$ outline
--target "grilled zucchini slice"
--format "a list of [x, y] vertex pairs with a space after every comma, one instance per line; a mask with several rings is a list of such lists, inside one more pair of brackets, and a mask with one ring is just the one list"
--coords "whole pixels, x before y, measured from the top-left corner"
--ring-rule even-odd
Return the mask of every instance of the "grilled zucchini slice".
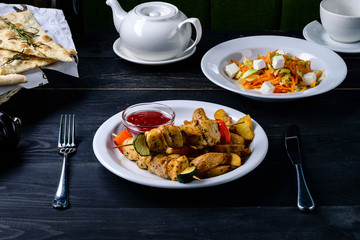
[[133, 144], [135, 150], [139, 155], [143, 157], [145, 156], [149, 156], [151, 154], [150, 151], [149, 147], [147, 146], [146, 141], [145, 134], [143, 132], [139, 132], [135, 137]]
[[196, 175], [197, 173], [197, 168], [194, 166], [190, 166], [184, 170], [179, 174], [177, 174], [177, 180], [181, 183], [187, 183], [191, 182], [195, 179], [197, 179]]

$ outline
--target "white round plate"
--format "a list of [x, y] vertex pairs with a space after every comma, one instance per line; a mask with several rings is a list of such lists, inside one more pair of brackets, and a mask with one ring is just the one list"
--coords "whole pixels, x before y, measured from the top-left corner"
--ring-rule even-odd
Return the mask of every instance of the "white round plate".
[[304, 27], [303, 31], [303, 35], [306, 40], [319, 44], [333, 50], [338, 52], [349, 53], [360, 53], [360, 40], [359, 42], [351, 43], [342, 43], [335, 41], [332, 39], [330, 37], [323, 27], [322, 24], [315, 20], [315, 21], [311, 22]]
[[[314, 43], [304, 40], [290, 37], [272, 36], [254, 36], [235, 39], [219, 44], [208, 51], [203, 57], [201, 63], [202, 71], [209, 80], [221, 87], [228, 90], [256, 100], [269, 101], [275, 101], [294, 100], [300, 98], [308, 97], [320, 94], [331, 90], [340, 84], [345, 78], [347, 74], [347, 68], [345, 63], [341, 57], [329, 49]], [[253, 60], [259, 55], [263, 56], [277, 49], [282, 50], [291, 55], [299, 57], [301, 59], [311, 61], [311, 68], [315, 70], [324, 70], [326, 77], [318, 86], [301, 92], [291, 93], [280, 93], [264, 94], [255, 90], [249, 90], [239, 87], [236, 83], [237, 81], [228, 77], [224, 70], [226, 65], [231, 64], [231, 59], [242, 61], [244, 56]]]
[[[184, 52], [174, 58], [166, 60], [158, 61], [148, 61], [140, 59], [134, 56], [128, 49], [124, 47], [120, 38], [119, 38], [114, 42], [113, 47], [113, 49], [116, 54], [120, 57], [128, 61], [140, 64], [149, 65], [161, 65], [168, 64], [180, 61], [185, 59], [193, 55], [196, 50], [196, 46], [190, 50], [186, 52]], [[190, 40], [189, 47], [193, 42], [193, 40]]]
[[[111, 117], [100, 126], [95, 135], [93, 141], [93, 149], [96, 156], [100, 163], [111, 172], [123, 178], [136, 183], [152, 187], [178, 189], [199, 188], [207, 187], [226, 183], [242, 177], [253, 170], [262, 162], [266, 155], [268, 148], [268, 139], [262, 127], [253, 119], [253, 128], [255, 136], [250, 146], [252, 152], [248, 158], [244, 161], [243, 165], [228, 173], [216, 177], [205, 179], [202, 181], [194, 181], [190, 183], [184, 184], [160, 177], [145, 170], [138, 168], [135, 162], [129, 160], [122, 155], [118, 149], [110, 149], [114, 146], [112, 133], [119, 133], [123, 128], [121, 117], [122, 111]], [[193, 112], [196, 108], [202, 107], [209, 117], [213, 116], [216, 110], [221, 108], [225, 110], [229, 116], [236, 121], [245, 115], [245, 114], [231, 108], [211, 103], [196, 101], [175, 100], [171, 101], [159, 101], [172, 108], [176, 114], [175, 125], [182, 125], [184, 120], [191, 120]]]

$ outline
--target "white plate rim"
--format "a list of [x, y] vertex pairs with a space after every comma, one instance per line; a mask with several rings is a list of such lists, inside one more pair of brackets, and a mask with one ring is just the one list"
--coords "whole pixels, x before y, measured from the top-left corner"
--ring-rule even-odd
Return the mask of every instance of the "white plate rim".
[[[151, 174], [151, 181], [147, 178], [139, 176], [120, 165], [108, 152], [119, 150], [115, 149], [110, 149], [106, 142], [110, 141], [111, 130], [113, 130], [116, 126], [121, 124], [121, 111], [108, 119], [99, 127], [94, 136], [93, 141], [93, 150], [99, 162], [108, 170], [118, 176], [129, 181], [139, 184], [152, 187], [172, 189], [184, 189], [201, 188], [219, 185], [235, 180], [247, 174], [255, 169], [264, 159], [268, 150], [268, 139], [265, 132], [262, 128], [256, 121], [252, 119], [255, 137], [250, 148], [252, 149], [252, 153], [243, 165], [232, 171], [223, 175], [203, 180], [202, 182], [196, 181], [186, 184], [184, 184], [159, 177], [149, 172], [145, 174]], [[222, 108], [232, 116], [236, 115], [239, 118], [246, 115], [245, 114], [237, 110], [221, 105], [213, 103], [199, 101], [185, 100], [169, 100], [165, 101], [156, 101], [174, 108], [183, 108], [185, 107], [194, 110], [198, 107], [203, 107], [205, 110], [212, 109], [216, 110]], [[121, 161], [131, 161], [122, 156]], [[137, 168], [135, 162], [131, 163]], [[178, 115], [177, 119], [181, 119]], [[121, 154], [116, 152], [115, 154]]]
[[[196, 46], [190, 50], [185, 53], [183, 53], [179, 56], [171, 59], [159, 61], [148, 61], [140, 59], [125, 53], [122, 49], [123, 48], [121, 38], [119, 38], [114, 42], [113, 47], [113, 51], [120, 57], [128, 61], [135, 63], [146, 65], [163, 65], [172, 63], [180, 61], [185, 59], [191, 56], [195, 53], [196, 49]], [[191, 39], [189, 44], [193, 44], [193, 39], [192, 41]]]
[[[327, 92], [333, 89], [343, 82], [347, 74], [347, 67], [343, 59], [333, 51], [318, 44], [301, 39], [290, 37], [271, 35], [262, 35], [260, 36], [255, 36], [238, 38], [226, 41], [215, 46], [205, 53], [201, 61], [201, 68], [205, 76], [216, 85], [228, 90], [257, 100], [268, 101], [276, 101], [291, 100], [313, 96]], [[257, 49], [281, 49], [291, 54], [293, 52], [301, 52], [306, 55], [310, 55], [315, 57], [314, 59], [326, 65], [327, 78], [322, 83], [326, 82], [331, 84], [324, 84], [302, 92], [281, 94], [282, 93], [262, 94], [258, 91], [241, 89], [236, 85], [236, 81], [231, 79], [225, 75], [224, 70], [219, 66], [224, 65], [225, 58], [230, 65], [230, 59], [226, 59], [226, 57], [237, 52], [249, 50], [255, 51]], [[323, 61], [324, 58], [329, 61]], [[229, 46], [233, 47], [230, 50]]]
[[[328, 34], [323, 27], [321, 23], [316, 20], [314, 20], [306, 25], [303, 30], [303, 35], [306, 40], [313, 42], [326, 47], [337, 52], [348, 53], [360, 53], [360, 42], [352, 43], [338, 43], [330, 38]], [[316, 28], [317, 30], [318, 38], [314, 39], [309, 32], [311, 28]], [[320, 43], [325, 41], [325, 44]], [[353, 48], [348, 48], [351, 47]]]

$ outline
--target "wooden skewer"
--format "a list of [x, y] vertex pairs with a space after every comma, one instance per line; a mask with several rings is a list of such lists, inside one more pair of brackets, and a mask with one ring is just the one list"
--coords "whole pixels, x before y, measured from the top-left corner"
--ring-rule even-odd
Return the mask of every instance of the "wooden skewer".
[[197, 176], [193, 176], [193, 178], [199, 181], [201, 181], [203, 180], [198, 177]]
[[124, 144], [126, 145], [114, 146], [116, 147], [111, 147], [111, 149], [119, 148], [122, 147], [131, 146], [134, 144]]
[[234, 126], [240, 124], [245, 123], [243, 120], [242, 122], [238, 122], [233, 124], [229, 124], [225, 126], [229, 127]]

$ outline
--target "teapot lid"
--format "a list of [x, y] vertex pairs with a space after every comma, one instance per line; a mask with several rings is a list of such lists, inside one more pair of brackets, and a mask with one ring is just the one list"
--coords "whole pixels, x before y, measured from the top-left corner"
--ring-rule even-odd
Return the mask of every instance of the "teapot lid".
[[141, 17], [149, 18], [155, 20], [165, 19], [170, 18], [177, 14], [179, 9], [175, 6], [171, 4], [163, 2], [148, 2], [139, 5], [135, 7], [134, 12]]

